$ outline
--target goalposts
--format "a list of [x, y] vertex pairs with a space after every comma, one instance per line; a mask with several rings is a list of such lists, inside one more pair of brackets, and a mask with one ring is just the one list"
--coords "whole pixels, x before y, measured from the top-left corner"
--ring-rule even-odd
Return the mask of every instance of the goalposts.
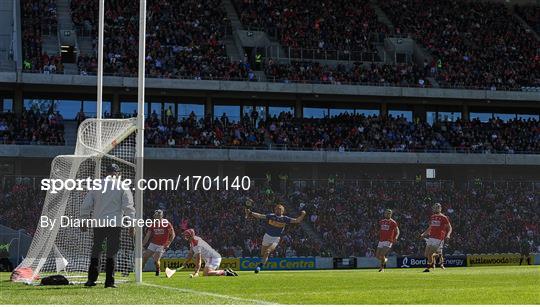
[[[120, 166], [122, 179], [131, 179], [134, 185], [143, 177], [144, 145], [145, 49], [146, 21], [146, 0], [140, 0], [139, 20], [138, 99], [137, 118], [125, 119], [102, 119], [104, 22], [105, 0], [99, 0], [98, 59], [97, 86], [97, 118], [84, 121], [78, 129], [76, 147], [74, 155], [56, 156], [51, 164], [50, 179], [72, 179], [101, 178], [106, 166], [114, 162]], [[85, 281], [90, 259], [90, 251], [92, 243], [92, 230], [82, 233], [80, 228], [60, 227], [61, 216], [80, 217], [80, 209], [87, 191], [63, 190], [57, 193], [47, 192], [41, 216], [58, 221], [53, 227], [42, 227], [38, 226], [26, 258], [21, 263], [15, 270], [18, 274], [18, 281], [33, 283], [37, 278], [61, 273], [73, 282]], [[117, 256], [116, 271], [126, 278], [132, 272], [135, 272], [135, 282], [142, 282], [142, 228], [136, 227], [134, 239], [129, 236], [127, 229], [122, 230], [121, 246]], [[143, 191], [136, 189], [134, 199], [137, 219], [142, 219], [143, 209]]]

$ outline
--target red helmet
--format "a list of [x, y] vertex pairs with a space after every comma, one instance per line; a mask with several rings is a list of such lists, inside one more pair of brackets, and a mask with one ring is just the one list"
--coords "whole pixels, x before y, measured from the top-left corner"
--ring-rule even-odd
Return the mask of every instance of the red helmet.
[[193, 237], [195, 236], [195, 232], [194, 229], [190, 229], [192, 228], [184, 230], [183, 234], [184, 236], [189, 235], [187, 236]]

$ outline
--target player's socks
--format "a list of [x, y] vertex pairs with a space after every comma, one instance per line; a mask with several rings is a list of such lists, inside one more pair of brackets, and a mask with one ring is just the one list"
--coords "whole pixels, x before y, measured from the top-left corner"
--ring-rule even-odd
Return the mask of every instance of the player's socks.
[[238, 275], [235, 271], [230, 268], [227, 268], [225, 271], [226, 276], [238, 276]]

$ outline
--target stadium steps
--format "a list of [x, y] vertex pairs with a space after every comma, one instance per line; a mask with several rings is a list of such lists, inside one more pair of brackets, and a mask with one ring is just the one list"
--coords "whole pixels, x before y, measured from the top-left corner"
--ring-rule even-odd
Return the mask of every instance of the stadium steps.
[[51, 56], [60, 54], [60, 47], [58, 38], [57, 34], [53, 35], [47, 36], [42, 36], [42, 42], [43, 40], [42, 47], [42, 51], [48, 55]]
[[[323, 246], [325, 245], [322, 237], [320, 233], [319, 233], [315, 230], [310, 222], [304, 222], [300, 224], [305, 233], [310, 237], [310, 239], [316, 242], [321, 246]], [[308, 218], [307, 215], [306, 218]]]
[[242, 57], [234, 40], [229, 38], [224, 40], [227, 55], [234, 61], [241, 61], [243, 57]]
[[15, 71], [15, 63], [10, 57], [12, 41], [13, 23], [14, 23], [13, 14], [13, 1], [1, 1], [0, 4], [0, 71]]
[[395, 28], [393, 24], [386, 14], [384, 12], [378, 5], [375, 1], [376, 0], [371, 0], [370, 3], [371, 8], [374, 10], [377, 15], [377, 17], [378, 21], [384, 24], [390, 29], [391, 33], [395, 33]]
[[64, 123], [64, 133], [65, 145], [68, 146], [75, 146], [77, 137], [77, 121], [67, 121], [67, 119]]
[[64, 74], [73, 75], [78, 75], [79, 73], [78, 67], [77, 64], [71, 63], [65, 63], [64, 66]]
[[239, 18], [235, 8], [231, 0], [225, 0], [222, 2], [222, 6], [226, 13], [229, 20], [230, 20], [233, 31], [243, 29], [242, 25]]
[[538, 41], [540, 41], [540, 35], [524, 20], [515, 12], [513, 10], [513, 15], [526, 30], [530, 31], [537, 40]]
[[384, 44], [379, 43], [375, 43], [377, 44], [374, 44], [376, 50], [381, 59], [384, 63], [393, 64], [393, 60], [392, 57], [388, 56], [384, 47]]
[[58, 25], [60, 30], [74, 30], [75, 28], [71, 17], [70, 0], [56, 0], [57, 7]]
[[440, 86], [436, 80], [436, 79], [432, 77], [428, 77], [426, 78], [432, 85], [432, 87], [436, 88], [440, 87]]
[[[310, 218], [309, 213], [308, 213], [305, 218], [304, 222], [303, 222], [299, 224], [300, 226], [303, 230], [309, 237], [309, 238], [315, 242], [317, 242], [320, 246], [324, 246], [325, 245], [322, 237], [320, 233], [316, 231], [311, 223], [311, 222], [306, 221]], [[298, 215], [300, 214], [299, 210], [294, 209], [290, 211], [292, 211], [293, 215]]]
[[9, 59], [3, 57], [3, 54], [1, 58], [0, 56], [0, 71], [9, 71], [11, 72], [16, 70], [16, 66], [15, 62]]
[[93, 55], [96, 53], [93, 46], [93, 42], [91, 38], [87, 37], [80, 37], [79, 35], [78, 39], [79, 55]]

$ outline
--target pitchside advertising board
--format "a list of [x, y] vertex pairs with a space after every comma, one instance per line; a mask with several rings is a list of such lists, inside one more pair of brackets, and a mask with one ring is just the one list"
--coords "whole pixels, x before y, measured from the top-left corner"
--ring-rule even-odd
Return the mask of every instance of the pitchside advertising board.
[[333, 268], [336, 269], [352, 269], [357, 267], [357, 259], [356, 257], [352, 257], [350, 258], [334, 258], [333, 261]]
[[[407, 256], [403, 257], [397, 257], [397, 268], [415, 268], [426, 267], [427, 262], [425, 257], [412, 257]], [[445, 256], [445, 267], [465, 267], [467, 263], [467, 256]]]
[[[186, 258], [162, 258], [160, 261], [160, 270], [165, 272], [165, 268], [176, 269], [185, 263]], [[234, 270], [239, 270], [239, 264], [240, 262], [238, 258], [223, 258], [220, 265], [220, 269], [230, 268]], [[183, 271], [193, 271], [195, 268], [195, 264], [191, 261], [187, 263], [183, 269]], [[205, 264], [203, 260], [202, 264], [202, 268], [204, 268]]]
[[473, 254], [467, 256], [467, 266], [496, 266], [515, 265], [519, 265], [519, 262], [522, 255], [518, 254], [509, 253], [507, 254]]
[[[316, 262], [315, 257], [291, 257], [289, 258], [269, 258], [265, 266], [263, 266], [263, 270], [312, 270], [316, 269]], [[257, 266], [257, 265], [262, 260], [259, 258], [240, 258], [240, 270], [254, 270]]]

